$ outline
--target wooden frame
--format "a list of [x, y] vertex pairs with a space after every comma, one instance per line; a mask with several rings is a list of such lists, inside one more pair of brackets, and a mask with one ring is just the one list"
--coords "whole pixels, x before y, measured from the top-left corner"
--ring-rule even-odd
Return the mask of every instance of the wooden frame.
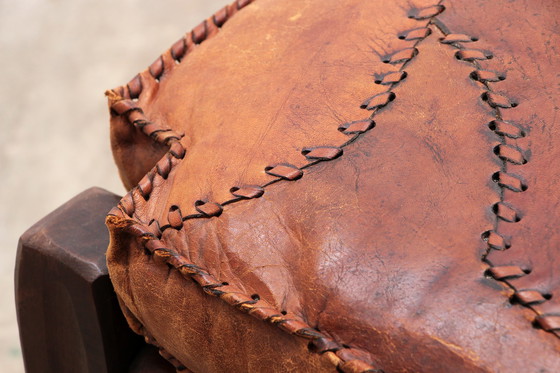
[[17, 314], [25, 368], [27, 373], [44, 372], [93, 372], [97, 373], [130, 372], [174, 372], [173, 367], [160, 357], [155, 349], [147, 346], [142, 339], [130, 330], [121, 312], [109, 278], [105, 260], [105, 252], [110, 238], [104, 223], [105, 214], [118, 203], [120, 197], [99, 188], [92, 188], [80, 194], [31, 227], [20, 239], [16, 261], [15, 282]]

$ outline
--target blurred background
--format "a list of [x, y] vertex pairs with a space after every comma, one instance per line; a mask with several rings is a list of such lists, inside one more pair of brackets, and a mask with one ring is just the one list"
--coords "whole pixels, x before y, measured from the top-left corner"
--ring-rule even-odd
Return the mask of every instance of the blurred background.
[[4, 238], [0, 246], [0, 372], [24, 373], [15, 312], [13, 274], [18, 237], [35, 222], [75, 195], [92, 186], [98, 186], [121, 195], [125, 192], [119, 180], [110, 152], [108, 114], [104, 91], [127, 82], [186, 32], [232, 0], [0, 0], [0, 71], [2, 75], [0, 89], [0, 236]]

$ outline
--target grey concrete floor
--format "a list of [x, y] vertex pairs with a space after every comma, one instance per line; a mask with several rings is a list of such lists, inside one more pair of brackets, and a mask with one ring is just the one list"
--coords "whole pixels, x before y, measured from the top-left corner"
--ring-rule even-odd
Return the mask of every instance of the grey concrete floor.
[[126, 82], [150, 63], [185, 32], [231, 0], [0, 0], [0, 69], [2, 82], [0, 86], [0, 236], [4, 238], [0, 248], [0, 371], [10, 373], [24, 372], [16, 322], [13, 283], [13, 271], [18, 237], [32, 224], [61, 204], [88, 187], [99, 186], [119, 194], [124, 192], [111, 156], [109, 142], [108, 113], [103, 91]]

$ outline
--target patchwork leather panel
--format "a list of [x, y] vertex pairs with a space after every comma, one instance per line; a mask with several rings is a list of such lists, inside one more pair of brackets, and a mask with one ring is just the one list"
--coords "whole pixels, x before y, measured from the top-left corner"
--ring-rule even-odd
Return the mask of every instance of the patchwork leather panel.
[[[459, 1], [435, 3], [304, 1], [290, 3], [259, 0], [210, 33], [207, 26], [188, 35], [195, 41], [212, 34], [212, 39], [193, 48], [177, 65], [165, 62], [181, 53], [176, 44], [139, 77], [143, 88], [137, 102], [132, 99], [138, 80], [111, 94], [114, 127], [121, 130], [127, 122], [170, 150], [109, 215], [108, 224], [113, 238], [108, 255], [112, 279], [133, 327], [167, 352], [178, 365], [201, 371], [221, 371], [232, 361], [247, 368], [259, 353], [278, 357], [265, 370], [282, 371], [290, 353], [299, 370], [325, 369], [322, 363], [346, 372], [382, 370], [387, 371], [554, 371], [560, 369], [558, 330], [560, 322], [555, 293], [558, 281], [554, 227], [557, 211], [555, 200], [555, 107], [558, 85], [554, 83], [554, 15], [560, 13], [556, 2], [520, 2], [513, 4]], [[236, 337], [237, 310], [225, 314], [218, 305], [190, 314], [180, 308], [205, 294], [309, 342], [307, 353], [300, 341], [283, 350], [272, 335]], [[224, 325], [219, 340], [203, 333], [214, 325]], [[121, 167], [126, 180], [134, 180], [140, 169]], [[197, 338], [205, 347], [205, 359], [197, 360]], [[152, 149], [141, 156], [143, 168], [150, 163]], [[547, 42], [534, 46], [535, 28]], [[534, 8], [525, 18], [514, 17], [517, 11]], [[141, 155], [145, 144], [139, 142], [131, 147]], [[224, 350], [223, 341], [238, 340]], [[252, 371], [266, 368], [251, 364]]]

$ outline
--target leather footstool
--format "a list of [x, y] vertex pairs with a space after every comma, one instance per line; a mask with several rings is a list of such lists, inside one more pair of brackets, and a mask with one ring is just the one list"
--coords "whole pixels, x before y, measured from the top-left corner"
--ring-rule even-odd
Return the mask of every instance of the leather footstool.
[[279, 0], [237, 0], [185, 35], [127, 84], [107, 92], [111, 114], [112, 148], [123, 182], [130, 191], [106, 217], [111, 236], [107, 257], [110, 276], [128, 323], [180, 371], [207, 372], [375, 372], [560, 372], [560, 229], [559, 29], [560, 3], [554, 0], [485, 1]]

